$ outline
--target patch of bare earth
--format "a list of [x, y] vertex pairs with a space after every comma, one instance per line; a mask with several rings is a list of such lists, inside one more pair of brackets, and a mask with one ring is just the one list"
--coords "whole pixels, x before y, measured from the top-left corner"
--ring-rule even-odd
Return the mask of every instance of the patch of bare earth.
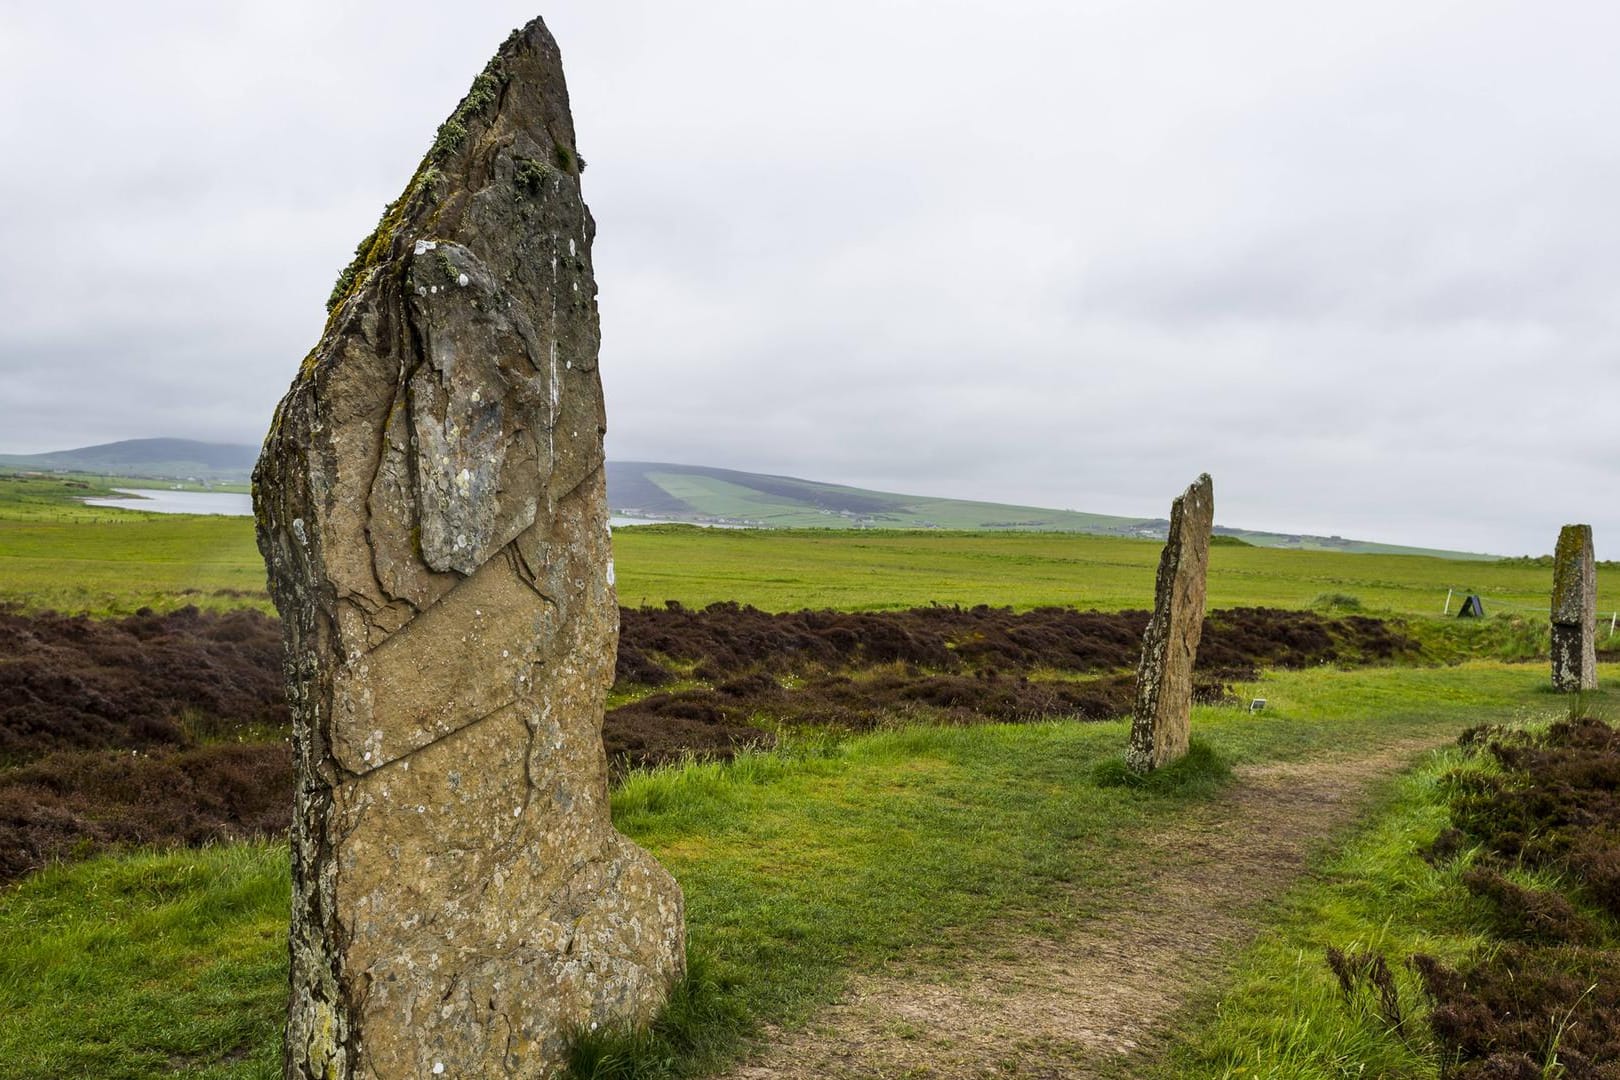
[[1102, 897], [1077, 893], [1074, 902], [1091, 910], [1061, 921], [1057, 933], [1031, 934], [1027, 924], [994, 926], [942, 966], [902, 974], [854, 978], [842, 996], [802, 1029], [777, 1033], [761, 1051], [730, 1074], [732, 1080], [800, 1080], [804, 1078], [1106, 1077], [1130, 1073], [1130, 1063], [1150, 1059], [1167, 1038], [1174, 1013], [1220, 979], [1240, 947], [1253, 938], [1266, 908], [1306, 871], [1308, 858], [1365, 811], [1376, 781], [1405, 767], [1435, 742], [1403, 742], [1366, 753], [1243, 768], [1225, 794], [1176, 818], [1172, 826], [1133, 838], [1140, 856], [1125, 883]]

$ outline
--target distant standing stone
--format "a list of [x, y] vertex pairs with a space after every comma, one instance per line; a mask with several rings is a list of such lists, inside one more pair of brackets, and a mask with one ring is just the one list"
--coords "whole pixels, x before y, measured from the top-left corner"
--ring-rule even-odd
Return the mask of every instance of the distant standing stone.
[[1592, 531], [1590, 525], [1576, 524], [1562, 527], [1555, 552], [1554, 579], [1551, 603], [1552, 676], [1555, 689], [1567, 692], [1597, 689], [1595, 648], [1596, 576]]
[[1157, 571], [1155, 608], [1145, 634], [1136, 690], [1133, 724], [1127, 754], [1127, 763], [1137, 772], [1148, 772], [1182, 757], [1188, 750], [1193, 671], [1204, 616], [1209, 545], [1213, 520], [1213, 490], [1211, 476], [1204, 474], [1173, 502], [1168, 536]]
[[666, 870], [612, 828], [601, 726], [604, 694], [613, 677], [618, 627], [603, 470], [604, 408], [598, 369], [599, 326], [591, 254], [594, 224], [580, 194], [580, 162], [557, 45], [538, 19], [509, 38], [446, 123], [410, 183], [336, 283], [325, 332], [280, 405], [254, 476], [257, 535], [284, 628], [298, 778], [294, 823], [291, 997], [284, 1050], [288, 1078], [543, 1077], [558, 1070], [571, 1030], [651, 1021], [684, 969], [683, 894]]

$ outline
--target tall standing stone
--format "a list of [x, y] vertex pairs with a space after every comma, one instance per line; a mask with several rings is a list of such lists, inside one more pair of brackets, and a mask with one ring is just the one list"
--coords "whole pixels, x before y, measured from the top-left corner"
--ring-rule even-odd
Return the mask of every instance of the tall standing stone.
[[612, 680], [618, 628], [603, 473], [604, 407], [597, 368], [599, 329], [591, 256], [594, 223], [581, 198], [578, 157], [558, 48], [539, 19], [508, 38], [438, 135], [427, 157], [334, 288], [326, 330], [279, 406], [254, 477], [257, 533], [284, 628], [297, 767], [287, 1077], [543, 1076], [556, 1068], [572, 1029], [650, 1020], [684, 970], [683, 896], [668, 872], [612, 829], [601, 727], [604, 692]]
[[1209, 545], [1213, 521], [1213, 490], [1211, 476], [1203, 474], [1173, 503], [1167, 540], [1158, 568], [1154, 611], [1146, 630], [1136, 689], [1133, 725], [1126, 760], [1135, 771], [1148, 772], [1182, 757], [1188, 750], [1194, 662], [1203, 626]]
[[1568, 692], [1597, 689], [1595, 648], [1596, 578], [1592, 531], [1590, 525], [1578, 524], [1562, 527], [1555, 552], [1554, 580], [1551, 603], [1552, 676], [1555, 689]]

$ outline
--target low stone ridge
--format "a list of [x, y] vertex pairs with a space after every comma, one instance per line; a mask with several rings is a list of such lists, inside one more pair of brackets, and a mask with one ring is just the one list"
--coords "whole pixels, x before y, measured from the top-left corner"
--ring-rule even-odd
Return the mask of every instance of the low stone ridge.
[[337, 282], [325, 332], [278, 409], [255, 474], [256, 531], [283, 626], [298, 778], [293, 833], [294, 899], [286, 1073], [289, 1077], [547, 1076], [560, 1065], [573, 1030], [650, 1021], [684, 970], [683, 896], [668, 872], [612, 829], [601, 727], [604, 692], [612, 682], [618, 628], [604, 483], [598, 313], [591, 257], [594, 223], [580, 195], [579, 160], [558, 48], [538, 18], [506, 41], [439, 134], [411, 182]]
[[1173, 502], [1168, 536], [1157, 571], [1154, 610], [1144, 635], [1127, 760], [1132, 770], [1149, 772], [1184, 756], [1188, 749], [1194, 666], [1204, 618], [1209, 545], [1213, 522], [1213, 490], [1211, 476], [1204, 474]]
[[1596, 630], [1596, 572], [1592, 531], [1589, 525], [1573, 524], [1562, 527], [1555, 552], [1554, 579], [1551, 602], [1552, 677], [1555, 690], [1570, 692], [1597, 689], [1595, 644]]

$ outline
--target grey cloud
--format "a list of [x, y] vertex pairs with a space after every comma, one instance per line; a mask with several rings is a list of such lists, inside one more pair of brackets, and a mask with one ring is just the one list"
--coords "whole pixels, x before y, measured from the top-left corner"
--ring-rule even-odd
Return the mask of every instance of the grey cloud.
[[[1153, 516], [1199, 470], [1216, 473], [1224, 522], [1465, 548], [1546, 551], [1562, 519], [1592, 519], [1604, 555], [1620, 521], [1608, 508], [1620, 441], [1605, 410], [1620, 388], [1613, 282], [1620, 278], [1620, 222], [1608, 207], [1620, 176], [1620, 79], [1610, 55], [1620, 11], [1600, 2], [1307, 5], [1285, 2], [1084, 4], [986, 0], [661, 4], [646, 0], [570, 0], [545, 11], [567, 59], [598, 243], [611, 454], [760, 469], [892, 489]], [[520, 4], [78, 2], [0, 13], [0, 94], [30, 104], [0, 113], [0, 138], [16, 165], [0, 174], [0, 449], [27, 450], [156, 433], [253, 441], [320, 326], [329, 285], [496, 43], [533, 12]]]

